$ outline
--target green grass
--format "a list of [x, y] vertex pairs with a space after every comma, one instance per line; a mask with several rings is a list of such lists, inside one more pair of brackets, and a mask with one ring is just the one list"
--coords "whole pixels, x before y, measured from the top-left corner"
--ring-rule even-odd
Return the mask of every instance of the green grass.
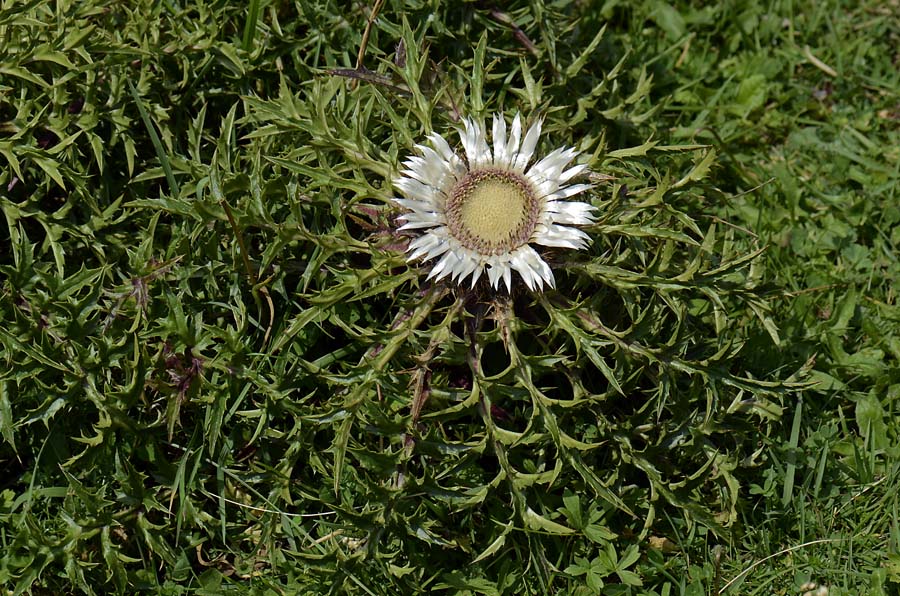
[[[900, 585], [900, 306], [900, 30], [896, 2], [634, 2], [408, 2], [256, 1], [235, 3], [0, 0], [0, 567], [0, 585], [11, 593], [316, 594], [801, 594], [807, 582], [829, 587], [829, 595], [896, 594]], [[425, 281], [427, 267], [405, 262], [390, 182], [404, 157], [433, 130], [452, 140], [460, 117], [516, 113], [546, 119], [540, 151], [575, 145], [594, 173], [590, 200], [600, 212], [588, 252], [549, 252], [559, 287], [546, 293], [471, 291]]]

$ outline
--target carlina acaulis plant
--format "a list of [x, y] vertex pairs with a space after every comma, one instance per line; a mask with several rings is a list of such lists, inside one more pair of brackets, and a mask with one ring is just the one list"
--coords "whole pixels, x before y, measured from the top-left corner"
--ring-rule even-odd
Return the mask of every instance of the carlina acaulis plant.
[[465, 118], [459, 133], [465, 156], [458, 155], [441, 135], [432, 132], [427, 138], [431, 145], [416, 145], [417, 155], [409, 157], [394, 185], [405, 197], [393, 199], [408, 211], [398, 218], [404, 223], [399, 230], [422, 230], [421, 234], [409, 244], [408, 261], [439, 259], [427, 277], [439, 280], [449, 276], [458, 284], [470, 277], [472, 288], [485, 271], [492, 287], [496, 289], [502, 279], [508, 291], [512, 290], [512, 270], [517, 271], [529, 289], [540, 291], [545, 286], [554, 287], [555, 281], [551, 268], [532, 245], [577, 249], [585, 249], [590, 239], [586, 232], [573, 227], [594, 222], [594, 208], [590, 203], [565, 200], [592, 188], [590, 184], [570, 183], [575, 177], [586, 173], [587, 165], [569, 165], [579, 154], [574, 148], [558, 148], [532, 164], [542, 127], [540, 118], [524, 130], [521, 114], [516, 114], [509, 129], [503, 116], [494, 114], [491, 147], [486, 138], [486, 127], [475, 119]]

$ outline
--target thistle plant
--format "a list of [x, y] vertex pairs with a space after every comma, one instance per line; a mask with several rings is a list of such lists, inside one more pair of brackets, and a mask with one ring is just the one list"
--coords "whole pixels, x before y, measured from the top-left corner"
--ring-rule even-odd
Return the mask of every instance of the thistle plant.
[[[285, 440], [325, 447], [324, 454], [310, 456], [319, 475], [330, 480], [330, 495], [307, 485], [306, 492], [340, 517], [323, 522], [322, 533], [354, 529], [346, 556], [419, 570], [425, 563], [421, 549], [441, 549], [461, 570], [475, 561], [494, 577], [506, 575], [550, 589], [558, 572], [633, 583], [634, 537], [645, 538], [662, 523], [675, 532], [695, 532], [698, 525], [724, 538], [737, 518], [740, 466], [758, 447], [759, 430], [780, 417], [782, 395], [798, 385], [741, 370], [738, 357], [746, 328], [763, 326], [779, 342], [759, 288], [761, 247], [741, 229], [703, 213], [703, 204], [724, 197], [709, 178], [716, 165], [716, 152], [703, 145], [665, 146], [653, 140], [613, 150], [599, 125], [566, 127], [568, 108], [547, 104], [528, 129], [517, 116], [506, 132], [503, 115], [494, 116], [491, 148], [479, 118], [501, 108], [472, 95], [463, 103], [420, 85], [427, 62], [407, 49], [405, 65], [393, 66], [391, 79], [409, 98], [370, 81], [350, 96], [341, 80], [317, 81], [301, 102], [289, 97], [250, 104], [257, 139], [294, 129], [311, 140], [271, 163], [311, 182], [316, 191], [296, 204], [295, 217], [282, 227], [298, 254], [313, 254], [302, 270], [305, 308], [276, 333], [275, 348], [291, 353], [287, 377], [313, 375], [297, 387], [315, 413], [304, 414]], [[642, 74], [631, 97], [597, 92], [611, 115], [646, 105], [649, 84]], [[622, 548], [624, 564], [597, 571], [589, 562], [592, 551], [617, 548]], [[327, 107], [290, 121], [272, 117], [282, 103]], [[486, 79], [481, 41], [468, 77], [475, 83]], [[553, 567], [571, 547], [588, 566]], [[460, 147], [449, 144], [444, 131], [461, 130]], [[462, 570], [449, 585], [467, 585]], [[548, 156], [527, 170], [533, 154]], [[539, 255], [529, 243], [549, 247]], [[579, 152], [580, 164], [564, 169]], [[416, 45], [407, 29], [406, 48]], [[577, 194], [582, 202], [561, 201]]]
[[[191, 33], [166, 7], [158, 21], [119, 5], [85, 14], [74, 8], [54, 22], [70, 36], [104, 20], [102, 76], [74, 80], [62, 33], [53, 52], [3, 40], [28, 101], [10, 127], [18, 145], [0, 144], [12, 167], [0, 174], [11, 256], [3, 261], [5, 322], [0, 330], [8, 372], [0, 374], [0, 427], [10, 479], [0, 495], [0, 579], [22, 593], [36, 583], [176, 592], [189, 580], [212, 592], [225, 582], [257, 582], [276, 591], [409, 593], [447, 589], [501, 593], [600, 590], [606, 581], [636, 588], [643, 580], [634, 570], [652, 534], [728, 536], [737, 519], [743, 472], [796, 384], [767, 370], [748, 370], [740, 351], [752, 330], [766, 329], [774, 345], [780, 342], [762, 291], [761, 245], [751, 233], [712, 214], [710, 206], [729, 198], [716, 184], [717, 153], [706, 144], [664, 144], [651, 123], [661, 104], [647, 69], [605, 39], [603, 28], [567, 29], [544, 15], [547, 35], [575, 37], [573, 55], [548, 54], [544, 75], [507, 47], [488, 60], [488, 35], [442, 62], [428, 57], [425, 26], [383, 16], [378, 66], [337, 68], [344, 55], [330, 48], [319, 64], [322, 38], [340, 47], [358, 44], [334, 9], [320, 11], [311, 23], [282, 23], [272, 7], [265, 45], [246, 33], [239, 49], [195, 35], [180, 44], [203, 57], [195, 81], [179, 83], [186, 61], [163, 50], [167, 36]], [[201, 5], [190, 17], [212, 29], [219, 22]], [[58, 148], [25, 146], [53, 129]], [[86, 52], [71, 56], [88, 73], [95, 64]], [[20, 20], [35, 38], [44, 35], [31, 16]], [[157, 55], [140, 51], [147, 38], [160, 39]], [[53, 126], [38, 130], [45, 104]], [[47, 446], [20, 455], [21, 444]], [[160, 97], [168, 87], [185, 96]]]

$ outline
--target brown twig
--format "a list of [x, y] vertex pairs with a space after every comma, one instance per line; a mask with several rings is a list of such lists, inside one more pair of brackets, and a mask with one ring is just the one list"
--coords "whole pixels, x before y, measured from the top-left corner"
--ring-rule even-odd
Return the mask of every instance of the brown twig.
[[384, 0], [375, 0], [375, 1], [365, 27], [360, 44], [357, 57], [356, 70], [360, 71], [364, 70], [363, 64], [365, 55], [373, 24], [379, 13], [384, 3]]
[[327, 70], [328, 74], [353, 79], [353, 84], [360, 80], [386, 87], [398, 94], [411, 95], [409, 89], [403, 87], [396, 84], [390, 77], [370, 70], [363, 67], [358, 67], [354, 69], [339, 68]]
[[535, 56], [539, 56], [540, 53], [537, 47], [517, 24], [509, 14], [495, 7], [490, 10], [491, 17], [497, 22], [507, 26], [513, 31], [513, 34], [519, 43]]

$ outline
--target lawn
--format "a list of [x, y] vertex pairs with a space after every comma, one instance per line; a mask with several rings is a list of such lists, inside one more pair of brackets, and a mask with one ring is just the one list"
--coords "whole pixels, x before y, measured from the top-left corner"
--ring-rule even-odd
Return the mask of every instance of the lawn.
[[[9, 594], [322, 594], [887, 595], [900, 593], [900, 5], [897, 0], [641, 1], [534, 0], [482, 1], [188, 0], [0, 0], [0, 586]], [[524, 224], [495, 204], [470, 228], [466, 207], [505, 184]], [[442, 168], [472, 177], [447, 192], [446, 225], [432, 224]], [[486, 135], [490, 168], [478, 171], [479, 131]], [[486, 240], [487, 234], [508, 229], [529, 241]], [[566, 204], [528, 193], [548, 186]], [[528, 174], [513, 162], [534, 149]], [[469, 241], [489, 247], [470, 259]], [[434, 238], [450, 229], [451, 250]]]

